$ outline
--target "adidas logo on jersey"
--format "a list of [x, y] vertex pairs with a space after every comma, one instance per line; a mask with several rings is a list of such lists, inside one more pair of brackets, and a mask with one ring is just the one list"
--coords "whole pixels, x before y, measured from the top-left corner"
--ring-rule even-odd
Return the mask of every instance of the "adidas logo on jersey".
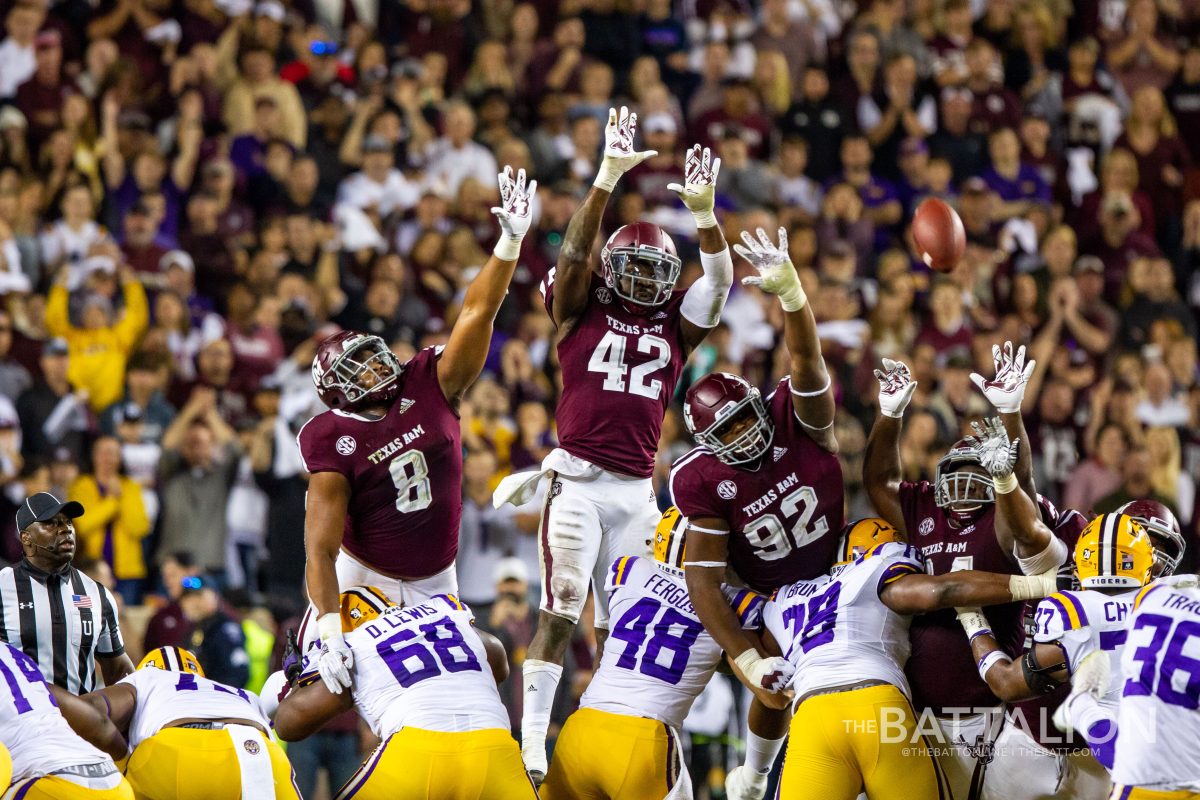
[[415, 400], [409, 399], [401, 399], [399, 405], [399, 409], [398, 413], [401, 414], [405, 413], [408, 410], [415, 404]]
[[666, 312], [660, 311], [655, 314], [650, 318], [654, 320], [665, 319], [669, 316]]
[[787, 453], [787, 448], [783, 447], [773, 447], [773, 461], [777, 462]]

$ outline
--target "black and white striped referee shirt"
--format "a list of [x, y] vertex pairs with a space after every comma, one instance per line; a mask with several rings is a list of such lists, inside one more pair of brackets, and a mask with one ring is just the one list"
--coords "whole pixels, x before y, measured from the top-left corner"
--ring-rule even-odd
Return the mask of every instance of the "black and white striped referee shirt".
[[0, 638], [21, 650], [37, 663], [44, 679], [74, 694], [86, 693], [96, 688], [98, 674], [96, 656], [120, 656], [124, 651], [114, 599], [109, 591], [71, 565], [59, 573], [47, 574], [24, 559], [19, 564], [0, 570]]

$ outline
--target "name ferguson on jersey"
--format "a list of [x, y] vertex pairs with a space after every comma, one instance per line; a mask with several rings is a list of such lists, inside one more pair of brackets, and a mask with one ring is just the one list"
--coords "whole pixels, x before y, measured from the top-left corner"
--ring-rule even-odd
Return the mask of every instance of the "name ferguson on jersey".
[[425, 433], [422, 425], [419, 425], [406, 432], [369, 455], [368, 458], [373, 464], [377, 464], [394, 454], [404, 447], [416, 440]]
[[800, 483], [795, 471], [778, 482], [775, 488], [743, 507], [743, 514], [750, 515], [761, 512], [782, 495], [787, 490]]

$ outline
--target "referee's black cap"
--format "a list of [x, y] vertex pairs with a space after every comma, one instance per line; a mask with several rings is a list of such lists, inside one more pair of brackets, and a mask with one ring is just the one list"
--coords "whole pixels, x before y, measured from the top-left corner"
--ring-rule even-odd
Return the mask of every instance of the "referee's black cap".
[[28, 497], [19, 507], [16, 513], [16, 525], [19, 532], [24, 530], [36, 522], [45, 522], [62, 513], [72, 520], [84, 515], [84, 507], [76, 501], [61, 502], [52, 494], [48, 492], [40, 492]]

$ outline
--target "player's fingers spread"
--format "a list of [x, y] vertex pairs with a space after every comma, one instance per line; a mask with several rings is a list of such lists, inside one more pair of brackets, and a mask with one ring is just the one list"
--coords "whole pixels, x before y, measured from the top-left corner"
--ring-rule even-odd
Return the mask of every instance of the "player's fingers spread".
[[759, 241], [765, 250], [769, 251], [774, 248], [774, 244], [770, 239], [766, 231], [762, 228], [757, 228], [757, 234]]
[[710, 172], [710, 180], [714, 185], [721, 165], [721, 159], [718, 157], [713, 160]]
[[761, 288], [763, 283], [762, 278], [754, 276], [750, 276], [742, 279], [742, 285], [750, 287], [757, 287]]
[[536, 179], [530, 181], [526, 189], [526, 195], [531, 199], [536, 193], [538, 183]]
[[758, 244], [750, 233], [749, 231], [743, 230], [741, 233], [741, 238], [744, 243], [746, 248], [751, 252], [756, 252], [758, 249]]

